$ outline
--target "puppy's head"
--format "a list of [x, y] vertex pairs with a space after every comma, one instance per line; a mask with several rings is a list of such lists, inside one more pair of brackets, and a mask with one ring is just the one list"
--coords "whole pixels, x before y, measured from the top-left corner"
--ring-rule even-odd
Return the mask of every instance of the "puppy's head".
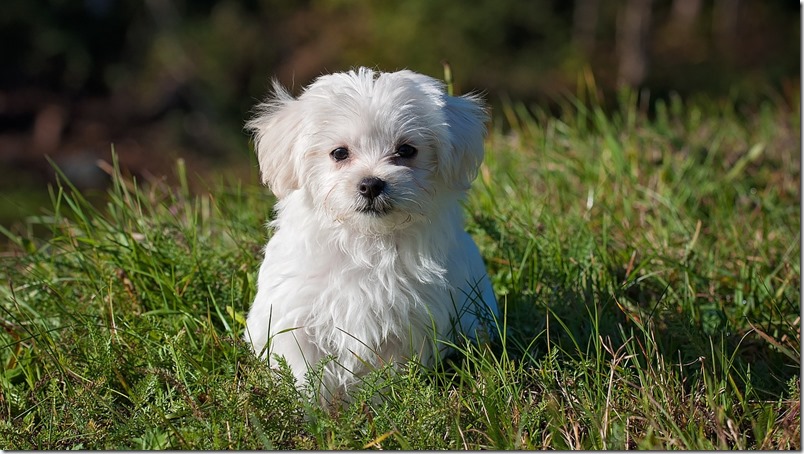
[[443, 84], [435, 79], [409, 71], [381, 73], [360, 67], [357, 71], [321, 76], [296, 99], [275, 82], [273, 98], [258, 106], [257, 115], [246, 125], [254, 134], [254, 141], [263, 180], [280, 200], [296, 190], [304, 190], [317, 209], [333, 219], [360, 230], [385, 231], [397, 229], [431, 216], [438, 197], [457, 197], [469, 187], [483, 158], [483, 140], [487, 115], [481, 100], [474, 96], [452, 97], [445, 93]]

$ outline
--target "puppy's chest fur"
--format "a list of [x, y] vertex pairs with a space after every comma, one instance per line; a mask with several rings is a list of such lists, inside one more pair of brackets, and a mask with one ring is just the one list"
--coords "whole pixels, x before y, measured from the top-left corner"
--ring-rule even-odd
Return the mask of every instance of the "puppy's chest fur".
[[[355, 333], [362, 332], [369, 335], [366, 340], [375, 345], [392, 337], [408, 337], [411, 325], [418, 331], [438, 320], [440, 315], [438, 302], [444, 300], [449, 288], [445, 268], [439, 259], [431, 257], [428, 251], [410, 250], [410, 241], [401, 241], [397, 238], [371, 238], [356, 251], [330, 250], [331, 255], [339, 256], [335, 261], [345, 265], [342, 269], [327, 269], [328, 288], [315, 300], [312, 323], [324, 327], [331, 322], [336, 327]], [[349, 252], [360, 252], [353, 255]]]
[[[446, 260], [448, 249], [454, 245], [453, 225], [412, 227], [404, 231], [388, 235], [365, 235], [338, 228], [329, 229], [316, 222], [285, 224], [281, 220], [275, 224], [278, 228], [268, 247], [266, 258], [273, 265], [272, 279], [276, 290], [293, 298], [296, 311], [291, 322], [319, 341], [318, 347], [326, 355], [350, 351], [363, 358], [380, 357], [385, 360], [414, 353], [427, 357], [434, 352], [425, 351], [425, 340], [435, 332], [446, 333], [454, 311]], [[297, 289], [281, 288], [288, 285], [303, 286]], [[271, 248], [281, 244], [282, 248]]]

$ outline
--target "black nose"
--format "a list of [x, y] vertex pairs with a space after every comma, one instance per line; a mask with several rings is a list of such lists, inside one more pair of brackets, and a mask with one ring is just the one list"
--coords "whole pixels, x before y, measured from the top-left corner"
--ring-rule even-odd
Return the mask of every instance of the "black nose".
[[379, 178], [375, 177], [367, 177], [360, 181], [357, 187], [360, 194], [365, 197], [369, 199], [373, 199], [377, 197], [384, 189], [386, 185], [385, 181]]

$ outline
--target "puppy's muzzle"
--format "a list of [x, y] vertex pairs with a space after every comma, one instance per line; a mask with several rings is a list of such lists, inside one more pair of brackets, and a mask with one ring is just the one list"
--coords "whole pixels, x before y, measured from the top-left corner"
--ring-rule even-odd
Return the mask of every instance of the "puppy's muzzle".
[[376, 177], [366, 177], [359, 182], [357, 186], [357, 190], [361, 198], [360, 208], [358, 210], [363, 213], [378, 216], [386, 214], [391, 210], [392, 206], [390, 199], [387, 192], [387, 185], [385, 181]]

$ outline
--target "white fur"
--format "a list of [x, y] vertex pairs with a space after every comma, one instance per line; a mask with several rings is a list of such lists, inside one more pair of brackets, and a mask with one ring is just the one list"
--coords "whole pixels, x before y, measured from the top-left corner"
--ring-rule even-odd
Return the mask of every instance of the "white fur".
[[[275, 83], [273, 98], [258, 106], [258, 114], [246, 125], [253, 133], [262, 177], [279, 199], [272, 227], [276, 231], [265, 248], [265, 257], [259, 272], [257, 295], [248, 316], [245, 338], [258, 354], [275, 364], [275, 355], [284, 356], [301, 386], [307, 370], [326, 358], [321, 385], [328, 394], [345, 390], [370, 368], [415, 358], [427, 364], [448, 351], [439, 341], [453, 341], [462, 334], [472, 338], [493, 336], [492, 320], [497, 316], [497, 304], [479, 252], [471, 237], [464, 231], [460, 202], [477, 172], [483, 156], [486, 114], [481, 100], [473, 96], [453, 97], [446, 95], [441, 81], [409, 71], [382, 73], [364, 68], [320, 77], [296, 99]], [[383, 193], [371, 202], [359, 194], [358, 185], [371, 176], [385, 181]], [[408, 160], [394, 156], [401, 144], [413, 145], [418, 153]], [[349, 158], [338, 163], [330, 153], [338, 147], [348, 148]]]

